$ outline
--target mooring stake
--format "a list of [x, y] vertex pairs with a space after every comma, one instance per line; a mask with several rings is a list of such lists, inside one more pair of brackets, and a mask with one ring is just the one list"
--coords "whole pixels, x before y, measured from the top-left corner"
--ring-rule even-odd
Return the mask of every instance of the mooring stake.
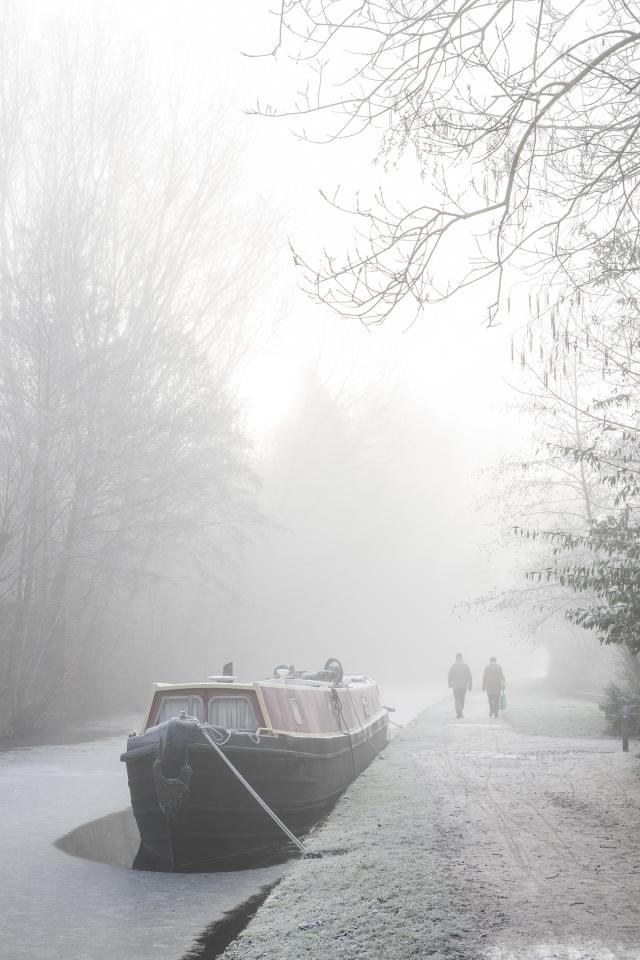
[[622, 708], [622, 748], [624, 752], [628, 752], [629, 746], [629, 728], [630, 706], [628, 702], [623, 699]]

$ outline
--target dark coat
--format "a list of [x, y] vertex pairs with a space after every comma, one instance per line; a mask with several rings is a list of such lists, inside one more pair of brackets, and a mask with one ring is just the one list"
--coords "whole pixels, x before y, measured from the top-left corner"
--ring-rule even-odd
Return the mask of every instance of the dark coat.
[[486, 691], [488, 695], [495, 695], [500, 694], [502, 690], [506, 685], [506, 680], [501, 666], [497, 663], [489, 663], [485, 668], [483, 676], [483, 684], [482, 689]]
[[456, 661], [450, 668], [448, 676], [448, 683], [449, 687], [467, 689], [471, 690], [472, 686], [472, 676], [468, 665], [461, 661]]

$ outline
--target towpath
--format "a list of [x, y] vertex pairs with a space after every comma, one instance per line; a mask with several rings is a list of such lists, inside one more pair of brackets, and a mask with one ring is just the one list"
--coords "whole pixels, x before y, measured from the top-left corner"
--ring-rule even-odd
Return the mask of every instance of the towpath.
[[225, 960], [311, 960], [441, 958], [445, 960], [638, 960], [640, 956], [640, 764], [633, 746], [625, 755], [618, 741], [600, 736], [602, 716], [593, 705], [552, 698], [539, 685], [510, 690], [510, 709], [498, 722], [488, 719], [484, 695], [474, 693], [462, 720], [455, 720], [449, 700], [428, 710], [397, 735], [379, 760], [352, 786], [310, 844], [319, 857], [302, 859], [267, 899], [243, 934], [224, 953]]

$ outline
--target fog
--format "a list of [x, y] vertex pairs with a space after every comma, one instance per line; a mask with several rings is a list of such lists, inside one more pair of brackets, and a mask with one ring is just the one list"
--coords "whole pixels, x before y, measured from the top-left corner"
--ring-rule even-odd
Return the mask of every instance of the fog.
[[[374, 342], [377, 334], [363, 333], [364, 345], [343, 338], [329, 358], [325, 352], [313, 366], [304, 356], [288, 355], [289, 370], [297, 369], [297, 381], [286, 410], [281, 411], [265, 445], [264, 509], [274, 526], [248, 547], [238, 583], [246, 607], [231, 611], [229, 631], [238, 644], [238, 660], [243, 667], [256, 647], [277, 658], [280, 652], [304, 666], [321, 660], [330, 647], [355, 670], [415, 678], [416, 672], [431, 683], [459, 649], [480, 663], [490, 653], [505, 655], [516, 625], [503, 617], [470, 615], [461, 604], [496, 589], [505, 573], [490, 544], [495, 535], [496, 519], [483, 484], [491, 481], [481, 471], [503, 452], [499, 426], [505, 418], [481, 384], [470, 385], [466, 374], [474, 345], [481, 348], [467, 324], [468, 337], [450, 345], [442, 335], [399, 334], [385, 346]], [[353, 368], [344, 379], [336, 369], [347, 353]], [[517, 648], [508, 654], [522, 671], [526, 660]], [[484, 397], [485, 409], [474, 407], [468, 396]]]
[[631, 739], [640, 735], [640, 377], [638, 324], [640, 245], [638, 104], [640, 16], [626, 0], [597, 3], [351, 3], [347, 0], [4, 0], [0, 12], [0, 802], [7, 897], [0, 957], [186, 958], [291, 956], [592, 957], [637, 955], [636, 838], [640, 795]]
[[[4, 256], [4, 290], [23, 320], [2, 330], [11, 361], [4, 374], [4, 463], [21, 464], [8, 481], [3, 611], [7, 640], [5, 682], [12, 692], [4, 726], [9, 735], [28, 723], [29, 705], [45, 691], [51, 711], [136, 708], [152, 681], [184, 681], [215, 674], [228, 659], [245, 678], [268, 674], [277, 662], [312, 670], [334, 655], [351, 671], [387, 680], [445, 684], [446, 669], [459, 649], [477, 672], [492, 654], [502, 659], [507, 675], [539, 673], [544, 668], [544, 641], [529, 645], [526, 615], [481, 602], [513, 584], [517, 562], [501, 543], [500, 464], [525, 456], [532, 443], [514, 392], [510, 329], [487, 328], [482, 286], [415, 317], [403, 311], [378, 329], [346, 321], [310, 299], [289, 245], [310, 255], [352, 228], [319, 194], [338, 185], [358, 191], [388, 178], [400, 189], [414, 189], [401, 168], [385, 172], [374, 164], [371, 142], [318, 145], [302, 141], [288, 121], [251, 115], [256, 100], [276, 99], [297, 82], [295, 70], [258, 56], [273, 44], [273, 21], [258, 2], [212, 10], [208, 3], [9, 4], [5, 16], [6, 74], [26, 109], [2, 135], [17, 157], [8, 167], [5, 199], [19, 253]], [[14, 378], [26, 384], [20, 403], [14, 402]], [[37, 79], [22, 93], [22, 70]], [[43, 341], [48, 315], [57, 318]]]

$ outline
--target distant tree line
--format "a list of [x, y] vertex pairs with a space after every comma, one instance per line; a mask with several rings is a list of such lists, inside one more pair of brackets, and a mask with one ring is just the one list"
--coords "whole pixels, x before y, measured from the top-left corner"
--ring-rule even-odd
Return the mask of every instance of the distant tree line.
[[291, 660], [298, 669], [311, 669], [336, 653], [348, 672], [365, 671], [387, 683], [407, 683], [410, 676], [432, 677], [449, 668], [443, 638], [464, 628], [451, 623], [448, 606], [468, 585], [463, 549], [474, 538], [464, 506], [459, 504], [454, 516], [440, 506], [461, 501], [467, 483], [455, 473], [456, 448], [453, 443], [446, 467], [432, 461], [441, 425], [431, 422], [423, 410], [408, 401], [398, 372], [382, 364], [359, 364], [359, 377], [354, 380], [339, 359], [324, 355], [300, 382], [300, 394], [275, 433], [265, 462], [262, 502], [271, 524], [267, 536], [256, 537], [244, 552], [241, 582], [247, 602], [232, 609], [228, 632], [241, 665], [249, 663], [270, 672], [276, 662]]
[[233, 394], [232, 376], [249, 338], [242, 320], [242, 292], [261, 243], [258, 223], [244, 232], [237, 227], [226, 197], [236, 157], [223, 140], [214, 109], [157, 78], [139, 45], [112, 36], [104, 23], [88, 30], [54, 25], [40, 34], [9, 4], [0, 23], [0, 586], [0, 737], [18, 736], [53, 719], [133, 703], [130, 694], [149, 682], [149, 660], [161, 644], [188, 649], [180, 622], [197, 596], [211, 590], [219, 560], [241, 540], [256, 514], [251, 453]]

